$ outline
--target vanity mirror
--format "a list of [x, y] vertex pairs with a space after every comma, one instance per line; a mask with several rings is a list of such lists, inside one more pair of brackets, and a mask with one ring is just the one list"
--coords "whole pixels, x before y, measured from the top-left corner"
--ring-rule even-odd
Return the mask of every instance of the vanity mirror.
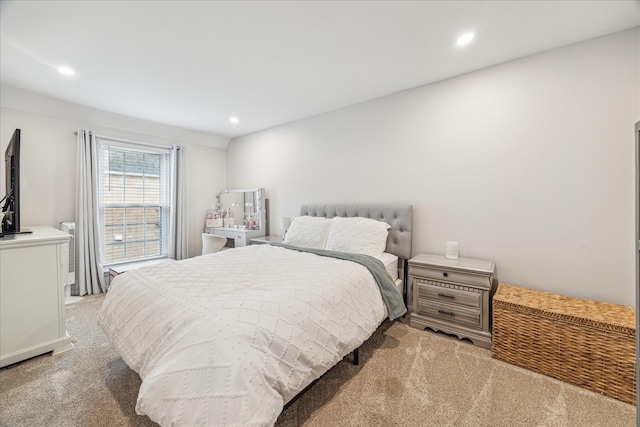
[[235, 190], [222, 190], [216, 196], [218, 209], [213, 212], [212, 222], [207, 221], [206, 232], [225, 236], [228, 240], [227, 247], [245, 246], [251, 238], [264, 236], [266, 227], [266, 208], [265, 191], [262, 187], [257, 189]]
[[264, 227], [264, 189], [237, 190], [223, 190], [217, 194], [217, 202], [218, 208], [222, 222], [222, 227], [243, 228], [253, 230], [258, 230]]

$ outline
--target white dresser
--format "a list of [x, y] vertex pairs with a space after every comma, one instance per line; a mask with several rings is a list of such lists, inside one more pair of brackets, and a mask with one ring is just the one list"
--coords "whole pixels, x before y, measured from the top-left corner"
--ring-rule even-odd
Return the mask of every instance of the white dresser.
[[71, 236], [52, 227], [34, 226], [29, 228], [32, 233], [0, 238], [0, 368], [53, 350], [55, 354], [74, 348], [70, 337], [66, 331], [64, 311], [64, 290], [68, 276], [68, 247]]

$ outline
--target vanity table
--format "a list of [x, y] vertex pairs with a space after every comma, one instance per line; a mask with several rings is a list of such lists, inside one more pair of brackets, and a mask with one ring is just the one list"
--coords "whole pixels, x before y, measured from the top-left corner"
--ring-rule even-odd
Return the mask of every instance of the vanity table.
[[265, 236], [267, 228], [265, 190], [261, 188], [242, 190], [224, 190], [218, 193], [217, 198], [218, 214], [213, 227], [205, 227], [205, 232], [222, 236], [228, 238], [226, 247], [231, 248], [250, 245], [252, 239]]
[[264, 236], [265, 232], [260, 230], [253, 230], [229, 228], [215, 228], [211, 229], [207, 229], [207, 233], [219, 235], [227, 238], [227, 245], [224, 247], [230, 248], [246, 246], [251, 243], [251, 239]]

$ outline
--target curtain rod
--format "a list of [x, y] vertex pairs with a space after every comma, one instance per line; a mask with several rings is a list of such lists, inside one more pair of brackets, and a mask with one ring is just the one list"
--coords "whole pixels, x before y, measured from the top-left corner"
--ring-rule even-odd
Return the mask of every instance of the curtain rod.
[[[101, 139], [109, 141], [117, 142], [135, 145], [156, 148], [167, 149], [171, 149], [175, 147], [174, 145], [163, 145], [148, 143], [141, 142], [128, 140], [115, 138], [101, 135], [95, 134], [94, 135], [96, 139]], [[79, 132], [75, 131], [74, 133], [77, 137], [78, 133]]]

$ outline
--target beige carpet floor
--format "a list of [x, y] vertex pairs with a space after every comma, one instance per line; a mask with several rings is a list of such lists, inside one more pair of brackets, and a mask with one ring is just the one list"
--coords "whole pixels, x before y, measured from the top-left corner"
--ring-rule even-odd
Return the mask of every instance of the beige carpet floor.
[[[349, 355], [282, 413], [276, 426], [512, 426], [635, 426], [636, 412], [634, 406], [492, 359], [489, 351], [441, 334], [413, 329], [401, 322], [385, 323], [360, 349], [360, 366], [352, 366]], [[55, 356], [43, 355], [0, 370], [0, 427], [24, 426], [157, 426], [146, 417], [135, 414], [135, 405], [140, 379], [117, 355], [96, 323], [95, 315], [103, 300], [103, 295], [83, 297], [81, 302], [66, 306], [67, 326], [75, 345], [74, 350]]]

